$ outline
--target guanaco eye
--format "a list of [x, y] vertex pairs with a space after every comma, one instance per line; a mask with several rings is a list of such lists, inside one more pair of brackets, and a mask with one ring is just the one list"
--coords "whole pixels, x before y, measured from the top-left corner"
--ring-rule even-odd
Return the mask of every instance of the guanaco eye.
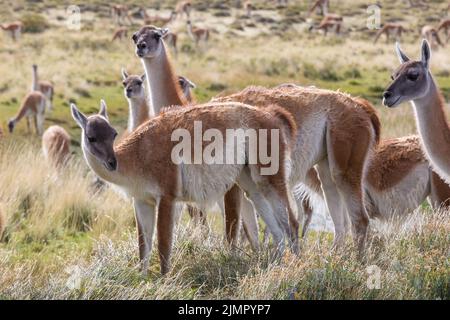
[[122, 86], [126, 87], [126, 85], [127, 85], [125, 81], [121, 83], [124, 85]]
[[416, 81], [418, 78], [419, 74], [417, 73], [411, 73], [407, 74], [407, 79], [412, 81]]
[[143, 82], [139, 81], [137, 82], [136, 82], [138, 86], [141, 86], [143, 84], [141, 83]]
[[88, 141], [91, 143], [94, 143], [98, 140], [96, 138], [92, 137], [88, 137]]

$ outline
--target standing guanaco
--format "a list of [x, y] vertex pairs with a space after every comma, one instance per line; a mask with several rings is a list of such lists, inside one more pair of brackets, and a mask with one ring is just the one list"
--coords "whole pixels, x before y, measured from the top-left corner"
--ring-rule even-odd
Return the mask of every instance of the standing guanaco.
[[70, 153], [70, 137], [66, 130], [60, 126], [54, 125], [48, 128], [44, 133], [42, 137], [42, 145], [44, 157], [54, 166], [58, 168], [62, 167], [67, 161], [69, 157]]
[[45, 114], [46, 98], [40, 91], [32, 91], [26, 95], [17, 114], [12, 118], [8, 122], [9, 133], [12, 133], [14, 129], [16, 124], [24, 117], [26, 117], [27, 123], [28, 133], [31, 133], [30, 122], [32, 117], [34, 120], [35, 127], [37, 135], [41, 135], [43, 132], [43, 127], [45, 118]]
[[23, 23], [19, 21], [15, 21], [15, 22], [3, 24], [0, 24], [0, 28], [6, 32], [11, 37], [13, 41], [18, 41], [22, 33]]
[[439, 31], [443, 30], [446, 37], [446, 43], [448, 43], [450, 39], [450, 19], [444, 19], [439, 25], [437, 30]]
[[123, 40], [121, 39], [126, 39], [128, 36], [128, 29], [125, 27], [121, 27], [123, 28], [119, 28], [115, 31], [111, 41], [114, 41], [116, 39]]
[[208, 29], [207, 28], [203, 28], [193, 27], [191, 22], [189, 19], [187, 22], [188, 35], [189, 34], [191, 38], [195, 43], [198, 48], [199, 43], [202, 41], [205, 43], [207, 43], [209, 39], [209, 35], [210, 33]]
[[49, 110], [52, 110], [53, 106], [54, 87], [53, 84], [48, 81], [39, 80], [38, 73], [38, 67], [35, 63], [32, 66], [32, 71], [33, 73], [31, 90], [34, 91], [39, 91], [43, 93], [47, 99], [48, 103]]
[[386, 23], [376, 34], [374, 41], [374, 43], [377, 43], [378, 39], [380, 38], [382, 34], [385, 34], [386, 38], [386, 42], [387, 44], [390, 40], [391, 35], [392, 36], [398, 41], [402, 38], [402, 33], [406, 31], [406, 30], [401, 24], [395, 23]]

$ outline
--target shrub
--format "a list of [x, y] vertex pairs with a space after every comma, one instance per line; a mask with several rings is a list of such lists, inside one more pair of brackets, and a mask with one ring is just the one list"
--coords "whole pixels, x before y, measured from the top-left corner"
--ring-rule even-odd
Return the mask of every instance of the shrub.
[[45, 31], [49, 26], [49, 25], [45, 17], [39, 14], [34, 13], [31, 13], [24, 15], [21, 20], [23, 22], [24, 28], [24, 32], [33, 33], [39, 33]]

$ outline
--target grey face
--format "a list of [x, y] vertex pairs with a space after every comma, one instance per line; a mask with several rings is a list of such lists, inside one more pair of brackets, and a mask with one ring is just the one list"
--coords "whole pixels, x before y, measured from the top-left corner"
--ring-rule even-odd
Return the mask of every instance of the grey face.
[[141, 58], [152, 58], [159, 55], [162, 49], [163, 45], [162, 38], [168, 33], [168, 29], [164, 28], [159, 28], [152, 26], [144, 26], [137, 32], [133, 34], [132, 39], [136, 46], [136, 55]]
[[178, 82], [181, 88], [183, 93], [188, 100], [189, 100], [190, 96], [190, 91], [191, 89], [196, 87], [195, 84], [188, 79], [182, 76], [178, 76]]
[[117, 162], [114, 151], [113, 144], [114, 146], [114, 141], [117, 135], [117, 131], [109, 124], [106, 112], [106, 105], [103, 101], [99, 114], [87, 117], [77, 109], [77, 108], [73, 103], [71, 106], [72, 115], [75, 120], [82, 129], [82, 134], [83, 144], [86, 150], [105, 166], [106, 170], [113, 171], [117, 169]]
[[124, 92], [125, 96], [130, 99], [135, 98], [141, 98], [145, 97], [144, 82], [144, 76], [131, 75], [129, 76], [123, 80]]
[[402, 64], [400, 66], [393, 74], [391, 78], [393, 80], [386, 90], [383, 95], [383, 104], [389, 107], [393, 107], [397, 106], [403, 102], [422, 98], [428, 93], [430, 85], [430, 78], [431, 76], [428, 68], [430, 56], [430, 50], [428, 44], [425, 40], [422, 44], [422, 59], [419, 61], [411, 61], [401, 50], [397, 43], [397, 53]]

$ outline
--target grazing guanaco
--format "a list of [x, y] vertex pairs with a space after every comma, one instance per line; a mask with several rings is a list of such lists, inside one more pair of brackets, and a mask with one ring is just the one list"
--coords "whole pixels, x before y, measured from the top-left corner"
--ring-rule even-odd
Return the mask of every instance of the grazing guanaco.
[[[270, 89], [259, 87], [250, 87], [236, 94], [216, 99], [218, 101], [237, 101], [257, 106], [278, 105], [290, 112], [295, 118], [299, 129], [293, 155], [293, 166], [291, 170], [290, 185], [295, 187], [298, 183], [306, 181], [306, 172], [318, 163], [320, 177], [323, 183], [328, 206], [332, 215], [336, 231], [335, 243], [340, 245], [345, 237], [346, 231], [344, 227], [344, 209], [347, 208], [350, 214], [360, 249], [363, 248], [368, 225], [368, 217], [362, 202], [362, 180], [367, 158], [371, 149], [378, 141], [380, 124], [374, 108], [367, 102], [342, 93], [314, 88], [299, 88], [290, 86]], [[136, 46], [136, 54], [142, 59], [152, 97], [152, 106], [184, 105], [186, 102], [176, 81], [172, 66], [167, 56], [164, 44], [160, 39], [168, 30], [151, 27], [143, 27], [132, 36]], [[228, 201], [225, 197], [225, 206], [227, 225], [227, 239], [231, 242], [235, 241], [234, 236], [238, 235], [239, 210], [230, 213], [226, 210]], [[239, 189], [233, 188], [234, 194], [230, 199], [239, 199]], [[239, 208], [234, 203], [228, 203], [231, 208]]]
[[329, 6], [329, 0], [316, 0], [310, 9], [308, 13], [308, 15], [311, 15], [314, 11], [315, 10], [319, 11], [321, 15], [325, 16], [328, 14]]
[[190, 17], [190, 14], [192, 7], [191, 1], [182, 1], [178, 3], [175, 10], [176, 16], [177, 18], [178, 16], [182, 17], [183, 15], [184, 14], [189, 21]]
[[448, 43], [450, 39], [450, 19], [444, 19], [439, 25], [437, 30], [439, 31], [443, 30], [446, 37], [446, 43]]
[[34, 91], [39, 91], [43, 93], [47, 99], [48, 103], [49, 110], [52, 110], [53, 106], [54, 87], [53, 84], [48, 81], [39, 80], [38, 73], [38, 68], [36, 64], [33, 64], [32, 67], [33, 76], [32, 77], [32, 83], [31, 90]]
[[128, 36], [128, 29], [124, 27], [120, 28], [119, 28], [115, 31], [111, 41], [113, 41], [117, 39], [121, 40], [127, 38]]
[[188, 19], [187, 24], [188, 34], [195, 43], [197, 47], [202, 40], [205, 43], [207, 43], [209, 39], [209, 29], [205, 28], [203, 28], [193, 27], [191, 21], [189, 20]]
[[133, 23], [129, 14], [128, 7], [125, 5], [112, 5], [111, 10], [111, 14], [113, 18], [118, 25], [120, 25], [127, 20], [127, 21], [130, 25]]
[[426, 39], [433, 49], [438, 49], [438, 46], [443, 46], [443, 44], [439, 36], [438, 31], [437, 29], [432, 26], [428, 25], [427, 25], [422, 28], [421, 34], [424, 39]]
[[170, 32], [165, 33], [164, 37], [163, 38], [165, 42], [168, 46], [172, 47], [175, 55], [176, 57], [178, 53], [177, 44], [177, 34], [169, 31]]
[[[371, 218], [389, 222], [393, 218], [402, 218], [420, 206], [427, 198], [431, 206], [435, 209], [450, 206], [450, 188], [431, 167], [421, 147], [419, 137], [415, 136], [409, 136], [400, 138], [390, 139], [382, 141], [373, 155], [367, 170], [366, 181], [364, 186], [366, 210]], [[323, 195], [321, 191], [321, 184], [316, 172], [316, 179], [312, 179], [311, 185], [315, 185], [316, 196], [312, 202], [323, 201]], [[305, 219], [302, 236], [306, 233], [312, 214], [312, 210], [305, 210]]]
[[328, 31], [334, 29], [334, 30], [336, 34], [340, 34], [340, 33], [342, 26], [343, 20], [342, 16], [335, 14], [327, 14], [322, 20], [319, 25], [319, 26], [315, 27], [312, 25], [310, 26], [309, 31], [313, 30], [311, 29], [323, 30], [325, 36], [327, 35]]
[[145, 91], [144, 84], [145, 78], [145, 74], [141, 75], [129, 75], [126, 70], [122, 67], [122, 77], [124, 89], [124, 94], [129, 104], [129, 114], [127, 130], [127, 134], [131, 134], [135, 129], [149, 119], [150, 109], [146, 96]]
[[184, 96], [189, 103], [193, 102], [193, 100], [194, 100], [192, 95], [191, 90], [195, 88], [196, 86], [194, 83], [185, 77], [181, 76], [178, 76], [178, 82], [182, 90]]
[[60, 126], [54, 125], [48, 128], [44, 133], [42, 137], [42, 145], [44, 157], [54, 166], [58, 168], [64, 166], [69, 158], [70, 154], [70, 137], [66, 130]]
[[[289, 224], [289, 218], [294, 214], [286, 184], [286, 171], [289, 160], [289, 146], [296, 131], [296, 127], [290, 114], [277, 106], [268, 106], [262, 109], [238, 103], [211, 103], [195, 107], [173, 108], [146, 122], [114, 148], [114, 141], [118, 133], [109, 125], [106, 108], [106, 104], [102, 100], [99, 114], [87, 117], [72, 103], [71, 110], [73, 117], [82, 130], [81, 145], [86, 162], [100, 178], [115, 185], [133, 199], [137, 222], [139, 250], [143, 273], [147, 272], [152, 243], [156, 212], [158, 213], [157, 224], [158, 247], [162, 275], [169, 271], [173, 234], [175, 203], [179, 201], [199, 203], [206, 206], [220, 199], [233, 184], [237, 183], [253, 201], [262, 217], [269, 227], [277, 245], [277, 255], [283, 254], [285, 246], [285, 235], [288, 235], [293, 251], [297, 249], [297, 237], [295, 227]], [[243, 159], [251, 159], [251, 146], [247, 139], [237, 141], [234, 145], [238, 151], [233, 162], [208, 164], [203, 161], [199, 164], [190, 164], [187, 154], [183, 152], [180, 162], [174, 161], [173, 154], [179, 138], [174, 141], [173, 133], [182, 129], [193, 137], [199, 122], [204, 129], [213, 129], [224, 138], [226, 130], [275, 130], [280, 133], [279, 140], [279, 170], [271, 175], [262, 175], [260, 159], [254, 164]], [[223, 150], [227, 150], [227, 138], [219, 143]], [[269, 142], [268, 137], [258, 139], [258, 145]], [[195, 154], [192, 144], [189, 154]], [[209, 145], [203, 140], [203, 147]]]
[[403, 32], [406, 32], [406, 30], [401, 24], [395, 23], [386, 23], [376, 34], [374, 41], [374, 43], [377, 43], [378, 39], [380, 38], [382, 34], [385, 34], [386, 38], [386, 42], [387, 44], [390, 40], [390, 36], [394, 37], [398, 42], [401, 38]]
[[[170, 106], [183, 106], [188, 105], [187, 99], [183, 94], [176, 75], [173, 70], [173, 65], [166, 47], [164, 39], [169, 30], [165, 28], [161, 29], [153, 26], [148, 26], [142, 28], [131, 37], [136, 46], [136, 54], [141, 60], [145, 70], [150, 98], [151, 115], [158, 115], [163, 108]], [[251, 238], [249, 240], [252, 247], [256, 250], [259, 246], [258, 233], [251, 227], [257, 224], [253, 221], [257, 218], [252, 210], [244, 210], [242, 216], [242, 220], [244, 225], [244, 229]], [[236, 245], [240, 228], [240, 220], [228, 219], [225, 214], [225, 225], [227, 241], [231, 244]], [[241, 198], [245, 203], [245, 199], [240, 193], [237, 187], [233, 187], [227, 194], [227, 198], [237, 201], [241, 204]], [[236, 210], [239, 206], [235, 203], [229, 204], [225, 200], [225, 207], [220, 200], [219, 207], [231, 210]], [[243, 203], [244, 209], [250, 207]]]
[[34, 91], [27, 94], [24, 99], [18, 112], [15, 117], [11, 118], [8, 122], [9, 133], [12, 133], [17, 123], [24, 117], [26, 117], [27, 123], [28, 133], [31, 133], [30, 122], [32, 117], [34, 120], [35, 127], [37, 135], [41, 135], [43, 132], [43, 127], [45, 119], [45, 115], [46, 97], [39, 91]]
[[413, 107], [417, 126], [422, 145], [426, 155], [430, 162], [435, 172], [448, 183], [450, 183], [450, 160], [448, 156], [450, 149], [450, 129], [446, 119], [445, 108], [445, 101], [431, 73], [429, 66], [431, 55], [431, 51], [430, 46], [427, 40], [423, 40], [421, 48], [421, 59], [415, 61], [410, 59], [401, 49], [398, 43], [396, 45], [396, 52], [401, 64], [392, 76], [393, 81], [387, 88], [383, 95], [383, 104], [388, 107], [395, 107], [406, 101], [410, 101]]
[[12, 39], [14, 41], [15, 41], [19, 40], [22, 32], [23, 24], [23, 23], [19, 21], [15, 21], [15, 22], [3, 24], [0, 24], [0, 28], [6, 32]]

